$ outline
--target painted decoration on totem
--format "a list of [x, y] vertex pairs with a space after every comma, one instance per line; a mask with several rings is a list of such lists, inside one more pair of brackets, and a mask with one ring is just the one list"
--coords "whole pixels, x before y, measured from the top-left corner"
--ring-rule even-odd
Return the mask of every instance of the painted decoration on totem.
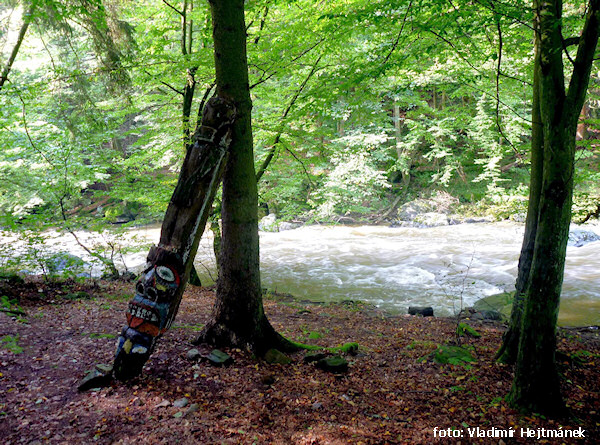
[[145, 362], [151, 353], [157, 338], [163, 334], [170, 326], [172, 306], [178, 303], [176, 295], [181, 283], [183, 271], [183, 265], [178, 254], [160, 247], [153, 247], [150, 251], [147, 264], [136, 284], [134, 297], [130, 302], [126, 313], [127, 323], [118, 339], [115, 355], [116, 359], [124, 360], [128, 356], [136, 356], [136, 361]]

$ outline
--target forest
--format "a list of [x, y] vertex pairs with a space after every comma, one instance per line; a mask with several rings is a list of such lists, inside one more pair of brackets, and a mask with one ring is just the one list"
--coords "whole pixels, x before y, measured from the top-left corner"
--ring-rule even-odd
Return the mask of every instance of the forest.
[[299, 0], [4, 0], [0, 6], [0, 390], [0, 440], [4, 443], [329, 443], [597, 443], [600, 439], [600, 273], [600, 71], [599, 66], [600, 0], [344, 0], [319, 1]]

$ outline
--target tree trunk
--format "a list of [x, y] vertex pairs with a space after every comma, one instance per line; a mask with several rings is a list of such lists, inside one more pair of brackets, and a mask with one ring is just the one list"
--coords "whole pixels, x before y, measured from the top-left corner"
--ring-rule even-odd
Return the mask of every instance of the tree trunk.
[[411, 180], [410, 171], [412, 164], [412, 160], [409, 152], [405, 149], [401, 149], [401, 134], [402, 125], [400, 112], [400, 108], [398, 104], [394, 104], [393, 113], [393, 118], [395, 131], [396, 151], [398, 160], [407, 164], [401, 167], [400, 174], [401, 172], [403, 191], [406, 193]]
[[213, 234], [213, 252], [215, 256], [216, 266], [216, 273], [218, 278], [220, 271], [220, 261], [219, 261], [221, 249], [221, 241], [222, 241], [220, 225], [218, 216], [212, 215], [210, 223], [210, 228]]
[[23, 41], [28, 28], [32, 20], [35, 9], [37, 5], [38, 0], [33, 0], [28, 10], [24, 13], [23, 22], [21, 28], [17, 37], [17, 40], [6, 63], [0, 74], [0, 91], [3, 87], [3, 86], [8, 79], [8, 76], [11, 70], [21, 45]]
[[189, 284], [195, 286], [202, 286], [202, 283], [197, 271], [195, 267], [192, 267], [190, 271]]
[[[497, 354], [498, 361], [508, 364], [514, 364], [517, 357], [519, 337], [520, 337], [526, 287], [529, 278], [533, 256], [535, 240], [537, 231], [538, 219], [542, 182], [544, 141], [540, 107], [540, 59], [539, 36], [536, 32], [534, 39], [534, 68], [532, 114], [532, 131], [531, 164], [528, 208], [523, 242], [518, 265], [518, 273], [515, 288], [515, 293], [508, 330], [504, 333], [502, 346]], [[540, 25], [536, 25], [537, 30]]]
[[217, 88], [217, 95], [226, 98], [236, 105], [237, 117], [232, 128], [232, 143], [224, 174], [221, 212], [222, 230], [222, 239], [216, 300], [211, 319], [196, 342], [225, 346], [235, 346], [261, 353], [270, 347], [286, 345], [286, 341], [276, 333], [267, 320], [263, 309], [260, 276], [258, 226], [258, 204], [257, 185], [254, 167], [251, 119], [251, 101], [249, 89], [243, 0], [210, 0], [211, 7]]
[[542, 183], [538, 213], [538, 220], [530, 272], [526, 286], [521, 328], [514, 380], [508, 399], [510, 404], [521, 411], [536, 412], [551, 415], [562, 415], [567, 410], [560, 394], [560, 383], [555, 361], [556, 338], [555, 333], [563, 276], [571, 214], [575, 153], [575, 141], [577, 121], [585, 96], [600, 28], [599, 21], [600, 0], [591, 0], [581, 37], [568, 92], [565, 91], [562, 52], [563, 43], [560, 26], [562, 11], [562, 1], [535, 0], [536, 20], [534, 24], [538, 33], [540, 53], [535, 70], [540, 69], [539, 96], [544, 146]]
[[588, 129], [588, 125], [585, 120], [589, 118], [590, 112], [590, 108], [589, 103], [586, 102], [584, 105], [580, 114], [580, 119], [577, 128], [576, 138], [578, 141], [587, 140], [589, 132]]
[[212, 203], [223, 173], [224, 162], [230, 141], [231, 127], [235, 117], [235, 108], [230, 101], [215, 96], [208, 103], [204, 111], [202, 125], [194, 136], [195, 142], [186, 155], [175, 190], [170, 201], [162, 226], [159, 244], [151, 248], [148, 255], [146, 268], [136, 284], [135, 293], [127, 312], [127, 324], [120, 335], [114, 361], [114, 373], [117, 378], [126, 380], [140, 374], [143, 366], [152, 352], [159, 337], [169, 329], [175, 318], [193, 263], [200, 239], [207, 222]]
[[[191, 113], [195, 91], [196, 83], [195, 76], [198, 66], [191, 66], [186, 69], [186, 80], [184, 88], [182, 92], [183, 99], [182, 106], [182, 122], [184, 146], [187, 150], [193, 141], [191, 139], [192, 130], [190, 120]], [[181, 52], [188, 63], [192, 53], [193, 31], [193, 22], [190, 18], [188, 22], [188, 13], [192, 13], [194, 8], [193, 1], [184, 0], [182, 10], [180, 11], [181, 17]]]

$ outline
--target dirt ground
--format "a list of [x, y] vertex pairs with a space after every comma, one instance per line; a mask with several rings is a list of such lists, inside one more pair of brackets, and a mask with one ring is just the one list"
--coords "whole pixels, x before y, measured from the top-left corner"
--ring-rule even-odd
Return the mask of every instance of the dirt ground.
[[[454, 339], [455, 319], [388, 316], [372, 307], [353, 302], [330, 305], [317, 305], [274, 296], [265, 298], [265, 308], [271, 322], [284, 336], [304, 343], [332, 347], [354, 341], [360, 345], [358, 354], [345, 356], [350, 364], [349, 372], [338, 375], [323, 371], [303, 360], [305, 352], [291, 353], [292, 364], [269, 364], [245, 351], [225, 349], [234, 359], [232, 366], [215, 367], [204, 361], [189, 361], [186, 356], [193, 340], [209, 316], [214, 299], [214, 290], [190, 287], [184, 297], [174, 328], [161, 339], [142, 376], [126, 384], [114, 381], [110, 387], [78, 393], [78, 383], [97, 363], [111, 363], [117, 336], [125, 322], [125, 311], [134, 284], [101, 282], [96, 285], [56, 284], [51, 286], [41, 282], [4, 286], [0, 295], [19, 298], [18, 306], [9, 307], [27, 314], [0, 312], [0, 444], [302, 444], [557, 443], [600, 443], [600, 337], [597, 330], [561, 330], [559, 339], [563, 393], [573, 416], [567, 420], [552, 420], [537, 416], [522, 416], [507, 406], [503, 399], [511, 387], [512, 368], [493, 362], [504, 327], [498, 323], [467, 321], [482, 337], [463, 337], [463, 343], [471, 347], [477, 360], [469, 366], [439, 364], [428, 358], [438, 346]], [[537, 439], [537, 433], [573, 431], [585, 430], [583, 439]], [[478, 432], [498, 437], [476, 437]], [[501, 437], [514, 430], [514, 438]], [[520, 437], [528, 432], [536, 437]]]

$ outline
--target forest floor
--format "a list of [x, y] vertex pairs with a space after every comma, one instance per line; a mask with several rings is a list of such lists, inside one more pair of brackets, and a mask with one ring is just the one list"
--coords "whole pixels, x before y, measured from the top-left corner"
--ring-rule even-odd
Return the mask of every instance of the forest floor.
[[[290, 354], [291, 365], [269, 364], [244, 351], [225, 349], [235, 360], [229, 367], [215, 367], [204, 361], [189, 361], [186, 355], [197, 333], [209, 315], [215, 297], [212, 289], [190, 287], [186, 292], [175, 325], [161, 340], [142, 376], [126, 384], [115, 381], [107, 388], [78, 392], [78, 383], [97, 363], [112, 363], [116, 337], [125, 321], [125, 311], [134, 284], [118, 282], [100, 282], [94, 285], [30, 283], [3, 287], [1, 294], [19, 298], [19, 306], [11, 308], [27, 315], [0, 313], [0, 444], [177, 444], [303, 444], [556, 443], [600, 443], [600, 336], [597, 330], [561, 330], [558, 337], [561, 356], [562, 391], [574, 417], [564, 420], [549, 420], [539, 416], [522, 416], [507, 406], [503, 399], [511, 387], [512, 368], [493, 362], [504, 327], [499, 323], [467, 321], [482, 337], [462, 339], [478, 360], [468, 366], [438, 364], [429, 358], [432, 352], [455, 338], [456, 319], [389, 316], [374, 308], [355, 302], [321, 305], [272, 296], [265, 299], [265, 309], [273, 325], [288, 338], [325, 347], [338, 346], [347, 342], [359, 342], [359, 353], [346, 357], [350, 364], [349, 372], [338, 375], [323, 371], [304, 361], [304, 352]], [[538, 432], [584, 429], [585, 439], [537, 439]], [[515, 432], [513, 438], [469, 437], [476, 427], [484, 434]], [[438, 430], [463, 437], [441, 438]], [[521, 437], [522, 431], [533, 433], [536, 437]]]

